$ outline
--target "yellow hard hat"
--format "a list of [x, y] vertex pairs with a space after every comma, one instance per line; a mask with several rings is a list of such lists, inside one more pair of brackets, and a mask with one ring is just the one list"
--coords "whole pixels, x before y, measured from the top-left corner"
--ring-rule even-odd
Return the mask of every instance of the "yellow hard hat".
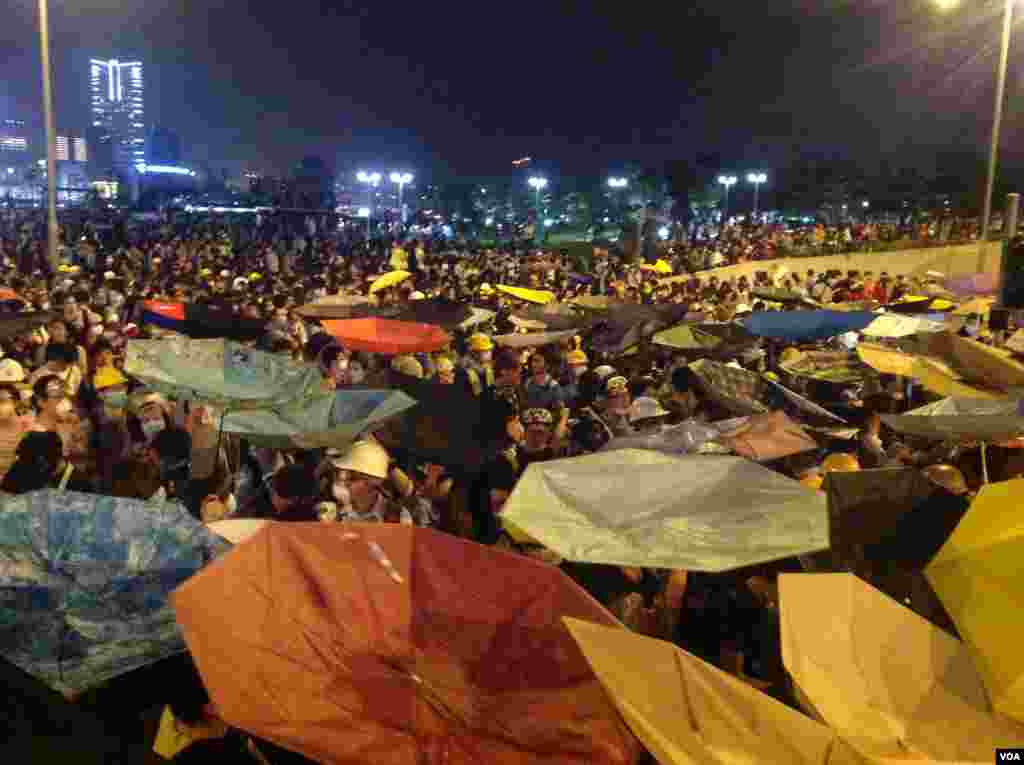
[[574, 350], [566, 355], [566, 362], [571, 365], [588, 364], [588, 359], [585, 353], [581, 350]]
[[468, 343], [471, 350], [476, 352], [489, 351], [493, 350], [493, 343], [490, 337], [482, 333], [474, 333], [469, 339]]
[[962, 495], [967, 493], [968, 487], [962, 472], [954, 466], [946, 464], [939, 464], [926, 467], [921, 471], [931, 482], [953, 494]]
[[861, 467], [858, 459], [855, 455], [847, 453], [834, 453], [827, 456], [822, 465], [823, 472], [854, 472], [859, 471]]
[[494, 288], [488, 283], [484, 283], [480, 285], [479, 292], [482, 294], [493, 294]]
[[213, 273], [212, 269], [208, 268], [204, 268], [200, 270], [200, 276], [207, 277], [207, 276], [211, 276]]
[[799, 482], [801, 485], [814, 490], [821, 490], [823, 485], [824, 479], [822, 475], [816, 473], [807, 475], [800, 479]]
[[775, 372], [768, 371], [764, 373], [765, 379], [775, 382], [779, 382], [780, 378]]
[[261, 274], [254, 272], [249, 275], [248, 280], [251, 282], [255, 282], [260, 280], [263, 278]]
[[791, 347], [785, 349], [782, 353], [780, 359], [780, 364], [787, 364], [800, 359], [802, 355], [800, 351], [796, 348]]

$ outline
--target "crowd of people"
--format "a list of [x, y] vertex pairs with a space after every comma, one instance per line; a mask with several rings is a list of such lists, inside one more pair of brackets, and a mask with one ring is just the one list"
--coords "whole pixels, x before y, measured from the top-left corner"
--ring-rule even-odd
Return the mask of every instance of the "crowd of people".
[[[140, 499], [175, 499], [203, 522], [242, 518], [334, 523], [356, 520], [424, 525], [560, 566], [634, 630], [669, 640], [794, 707], [779, 648], [776, 575], [802, 568], [796, 559], [725, 574], [623, 568], [566, 561], [536, 542], [502, 526], [502, 508], [530, 464], [600, 451], [616, 439], [655, 434], [687, 422], [714, 423], [734, 416], [697, 381], [685, 354], [661, 347], [637, 359], [594, 346], [585, 332], [534, 348], [505, 348], [493, 339], [526, 327], [524, 304], [497, 285], [552, 292], [557, 303], [602, 296], [622, 304], [661, 306], [685, 304], [705, 324], [727, 326], [752, 313], [782, 308], [769, 299], [773, 289], [822, 305], [870, 301], [885, 305], [907, 295], [927, 294], [929, 280], [904, 273], [895, 259], [876, 271], [772, 273], [768, 266], [751, 277], [726, 278], [699, 272], [706, 267], [771, 257], [776, 235], [732, 231], [714, 245], [661, 250], [658, 267], [598, 248], [585, 263], [558, 251], [497, 251], [466, 245], [410, 240], [372, 247], [329, 232], [325, 221], [306, 219], [288, 230], [262, 220], [242, 234], [238, 225], [192, 220], [184, 228], [160, 221], [129, 228], [116, 222], [105, 237], [87, 223], [66, 226], [58, 264], [47, 263], [44, 234], [31, 220], [8, 217], [0, 224], [1, 296], [11, 325], [0, 341], [0, 492], [10, 496], [50, 488]], [[328, 390], [383, 385], [392, 374], [458, 387], [501, 417], [503, 443], [473, 472], [390, 449], [369, 433], [347, 449], [278, 449], [256, 446], [218, 429], [218, 412], [200, 403], [172, 400], [132, 380], [122, 364], [129, 340], [161, 337], [166, 331], [145, 322], [144, 301], [180, 301], [232, 311], [241, 319], [265, 321], [266, 331], [253, 345], [317, 367]], [[886, 375], [873, 391], [851, 383], [832, 397], [853, 432], [823, 439], [820, 449], [769, 463], [770, 467], [818, 491], [827, 472], [886, 466], [916, 467], [946, 492], [942, 512], [955, 519], [964, 513], [981, 478], [973, 445], [918, 443], [882, 427], [880, 415], [904, 412], [931, 399], [926, 390]], [[441, 297], [495, 312], [490, 322], [452, 333], [451, 345], [440, 352], [392, 355], [349, 350], [299, 308], [342, 294], [364, 298], [372, 305], [398, 307]], [[259, 742], [239, 745], [218, 717], [194, 672], [173, 693], [158, 752], [176, 762], [286, 761], [289, 755]], [[794, 346], [759, 339], [728, 363], [778, 380], [779, 360]], [[408, 274], [394, 286], [369, 294], [373, 281], [392, 270]], [[978, 316], [970, 316], [961, 331], [991, 341]], [[1011, 459], [991, 455], [993, 473], [1015, 474]], [[47, 317], [18, 332], [14, 321], [33, 315]], [[899, 535], [878, 545], [899, 545]]]

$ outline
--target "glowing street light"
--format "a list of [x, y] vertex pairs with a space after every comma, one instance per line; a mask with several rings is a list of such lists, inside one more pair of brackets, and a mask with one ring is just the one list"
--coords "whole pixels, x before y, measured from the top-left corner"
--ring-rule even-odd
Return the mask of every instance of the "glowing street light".
[[536, 193], [536, 204], [538, 219], [539, 220], [541, 205], [541, 194], [543, 189], [547, 187], [549, 181], [545, 178], [535, 176], [528, 179], [528, 185], [534, 189]]
[[406, 221], [406, 214], [403, 202], [403, 192], [404, 186], [412, 182], [414, 176], [409, 173], [392, 172], [390, 175], [391, 182], [397, 184], [399, 191], [398, 198], [401, 214], [401, 218], [403, 225]]
[[367, 239], [371, 239], [372, 225], [372, 213], [374, 194], [374, 189], [378, 186], [382, 179], [381, 173], [376, 172], [370, 173], [360, 170], [357, 174], [357, 178], [360, 182], [368, 185], [369, 189], [369, 195], [370, 205], [366, 208], [367, 230]]
[[759, 189], [761, 184], [765, 183], [767, 180], [767, 175], [762, 172], [752, 172], [747, 175], [747, 181], [754, 185], [754, 194], [753, 217], [756, 219], [758, 215]]
[[622, 189], [628, 187], [629, 183], [628, 178], [618, 177], [610, 177], [607, 182], [609, 187], [616, 189]]
[[725, 188], [722, 218], [723, 224], [727, 219], [729, 193], [732, 186], [736, 184], [738, 180], [736, 176], [724, 175], [720, 175], [717, 180], [718, 184], [722, 185]]

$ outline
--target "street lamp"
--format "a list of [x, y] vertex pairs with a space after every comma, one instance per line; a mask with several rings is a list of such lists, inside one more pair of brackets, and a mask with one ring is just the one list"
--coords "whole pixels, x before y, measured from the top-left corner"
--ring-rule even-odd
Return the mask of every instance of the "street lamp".
[[369, 207], [367, 209], [367, 239], [370, 240], [372, 231], [372, 216], [374, 197], [374, 191], [381, 181], [381, 174], [376, 172], [370, 173], [359, 171], [356, 178], [361, 182], [366, 184], [370, 187], [370, 191], [369, 195], [370, 199]]
[[403, 192], [404, 186], [412, 182], [413, 178], [412, 174], [408, 173], [391, 172], [390, 177], [390, 181], [398, 185], [399, 192], [398, 197], [402, 223], [405, 224], [406, 220], [406, 216], [403, 201]]
[[735, 176], [720, 175], [717, 180], [718, 183], [723, 186], [725, 190], [724, 195], [724, 200], [722, 218], [723, 225], [727, 219], [728, 203], [729, 193], [732, 186], [736, 184], [738, 180]]
[[537, 221], [539, 225], [541, 222], [540, 218], [541, 206], [541, 191], [548, 186], [548, 181], [546, 178], [533, 176], [528, 179], [528, 183], [536, 192]]
[[56, 185], [55, 124], [53, 108], [53, 100], [52, 77], [49, 51], [48, 0], [39, 0], [41, 56], [43, 85], [44, 114], [47, 139], [47, 156], [46, 160], [47, 174], [48, 218], [48, 259], [51, 268], [55, 273], [58, 265], [58, 249], [59, 229], [56, 210]]
[[756, 219], [758, 215], [759, 189], [760, 185], [767, 181], [767, 177], [765, 173], [749, 173], [747, 177], [747, 181], [754, 185], [754, 193], [753, 216]]
[[628, 187], [629, 183], [628, 178], [616, 177], [610, 177], [608, 180], [608, 184], [610, 188], [617, 189], [622, 189]]

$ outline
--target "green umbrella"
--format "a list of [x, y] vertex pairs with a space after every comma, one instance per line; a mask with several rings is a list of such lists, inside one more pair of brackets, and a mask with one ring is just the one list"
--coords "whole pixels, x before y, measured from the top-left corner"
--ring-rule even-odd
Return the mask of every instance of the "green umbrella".
[[719, 345], [722, 341], [721, 339], [688, 325], [683, 324], [659, 332], [654, 335], [652, 341], [656, 345], [658, 345], [684, 351], [698, 351], [712, 349]]

